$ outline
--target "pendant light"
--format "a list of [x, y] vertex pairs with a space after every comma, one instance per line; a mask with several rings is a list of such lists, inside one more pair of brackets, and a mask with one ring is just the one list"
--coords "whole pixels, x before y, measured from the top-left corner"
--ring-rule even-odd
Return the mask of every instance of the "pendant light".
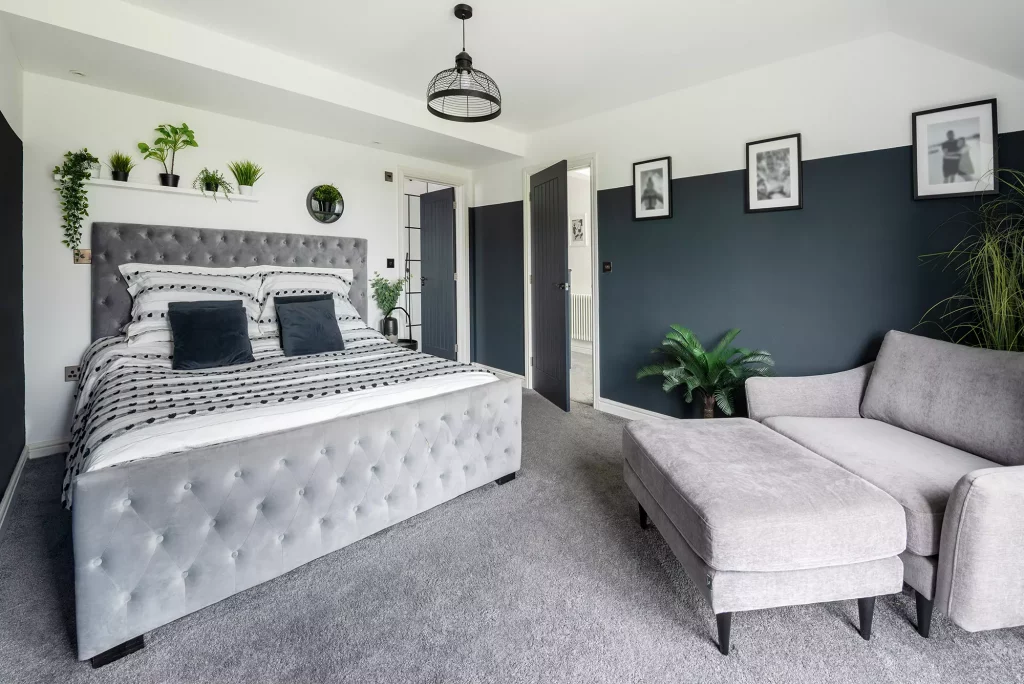
[[465, 4], [457, 4], [454, 9], [455, 16], [463, 22], [463, 49], [455, 58], [455, 67], [440, 72], [431, 80], [427, 90], [427, 108], [432, 114], [443, 119], [460, 122], [480, 122], [494, 119], [501, 114], [501, 96], [498, 86], [488, 75], [472, 66], [472, 58], [465, 50], [465, 21], [473, 16], [472, 8]]

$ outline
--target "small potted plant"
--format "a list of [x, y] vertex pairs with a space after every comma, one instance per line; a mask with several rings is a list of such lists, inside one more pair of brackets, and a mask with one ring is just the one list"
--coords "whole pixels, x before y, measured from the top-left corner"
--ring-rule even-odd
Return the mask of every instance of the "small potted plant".
[[204, 167], [195, 178], [192, 185], [193, 189], [198, 189], [205, 195], [207, 191], [212, 193], [215, 200], [218, 192], [222, 193], [226, 199], [230, 199], [227, 195], [233, 191], [231, 183], [226, 179], [222, 173], [217, 170], [210, 170]]
[[[194, 133], [184, 122], [180, 127], [164, 123], [154, 130], [159, 134], [152, 146], [139, 142], [137, 147], [145, 159], [155, 159], [163, 165], [164, 173], [159, 174], [161, 186], [177, 187], [180, 179], [174, 172], [176, 153], [187, 147], [198, 147]], [[171, 164], [168, 168], [168, 158]]]
[[311, 198], [316, 202], [319, 211], [326, 214], [331, 214], [336, 211], [337, 203], [341, 198], [341, 192], [332, 184], [322, 184], [315, 189]]
[[259, 180], [263, 175], [263, 170], [261, 166], [249, 160], [241, 160], [243, 161], [229, 162], [228, 167], [235, 178], [239, 195], [248, 196], [252, 195], [255, 182]]
[[68, 151], [64, 156], [63, 164], [55, 167], [53, 172], [59, 184], [56, 189], [60, 195], [60, 203], [63, 215], [64, 238], [61, 242], [78, 254], [82, 236], [81, 229], [83, 218], [88, 216], [88, 202], [85, 181], [92, 176], [92, 168], [100, 161], [84, 148], [78, 152]]
[[131, 156], [118, 151], [111, 153], [108, 159], [108, 165], [111, 170], [111, 176], [113, 181], [128, 182], [130, 171], [136, 166]]
[[398, 337], [398, 320], [390, 316], [396, 307], [399, 298], [404, 288], [404, 279], [389, 280], [380, 275], [379, 272], [375, 272], [374, 277], [370, 284], [373, 291], [373, 298], [384, 317], [381, 323], [381, 332], [392, 342], [396, 342]]

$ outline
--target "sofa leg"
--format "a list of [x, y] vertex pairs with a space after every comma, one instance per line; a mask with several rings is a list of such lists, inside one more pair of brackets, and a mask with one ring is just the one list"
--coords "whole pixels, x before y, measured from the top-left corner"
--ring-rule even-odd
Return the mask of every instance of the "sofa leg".
[[860, 634], [864, 640], [870, 640], [872, 628], [873, 615], [876, 599], [875, 597], [858, 598], [859, 623], [860, 625]]
[[122, 643], [104, 652], [90, 658], [90, 662], [93, 668], [99, 668], [133, 653], [145, 647], [144, 635], [140, 635], [128, 641]]
[[926, 599], [921, 593], [915, 590], [917, 621], [917, 632], [924, 638], [929, 638], [934, 602], [933, 600]]
[[724, 655], [729, 655], [730, 649], [731, 625], [733, 612], [730, 612], [716, 614], [717, 627], [718, 631], [718, 643], [720, 652]]
[[639, 522], [642, 529], [647, 529], [650, 525], [650, 520], [642, 504], [638, 504], [639, 512]]
[[514, 480], [516, 476], [516, 472], [514, 472], [497, 479], [495, 481], [497, 485], [503, 485]]

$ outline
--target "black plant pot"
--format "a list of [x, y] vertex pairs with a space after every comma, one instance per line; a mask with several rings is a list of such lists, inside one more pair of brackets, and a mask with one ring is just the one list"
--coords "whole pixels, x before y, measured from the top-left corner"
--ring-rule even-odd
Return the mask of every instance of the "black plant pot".
[[129, 173], [122, 171], [112, 171], [111, 177], [113, 181], [127, 182], [129, 177]]
[[316, 200], [317, 205], [320, 212], [325, 213], [334, 213], [336, 210], [336, 202], [328, 201]]
[[396, 318], [388, 316], [383, 319], [381, 325], [383, 335], [390, 338], [393, 337], [397, 338], [398, 334], [398, 322]]
[[178, 187], [180, 176], [176, 174], [162, 173], [160, 175], [159, 173], [160, 183], [162, 186], [171, 187]]
[[219, 188], [218, 184], [209, 182], [205, 182], [204, 187], [205, 191], [210, 192], [216, 193]]

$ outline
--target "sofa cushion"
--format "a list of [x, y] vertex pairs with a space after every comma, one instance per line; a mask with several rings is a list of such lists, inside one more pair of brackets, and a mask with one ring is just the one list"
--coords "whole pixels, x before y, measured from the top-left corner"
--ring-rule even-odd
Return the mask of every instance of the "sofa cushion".
[[883, 421], [981, 456], [1003, 465], [1024, 465], [1024, 353], [978, 349], [893, 331], [886, 335], [867, 386], [861, 409], [862, 417]]
[[626, 462], [689, 546], [708, 566], [721, 571], [779, 571], [826, 567], [871, 561], [895, 556], [904, 550], [906, 534], [902, 508], [890, 497], [872, 485], [754, 421], [738, 418], [707, 420], [658, 420], [630, 422], [624, 430], [623, 449]]
[[823, 418], [775, 417], [767, 419], [764, 424], [882, 489], [902, 505], [906, 514], [907, 550], [922, 556], [930, 556], [937, 553], [945, 508], [952, 490], [962, 476], [976, 469], [992, 467], [992, 462], [956, 448], [880, 421], [854, 418]]

